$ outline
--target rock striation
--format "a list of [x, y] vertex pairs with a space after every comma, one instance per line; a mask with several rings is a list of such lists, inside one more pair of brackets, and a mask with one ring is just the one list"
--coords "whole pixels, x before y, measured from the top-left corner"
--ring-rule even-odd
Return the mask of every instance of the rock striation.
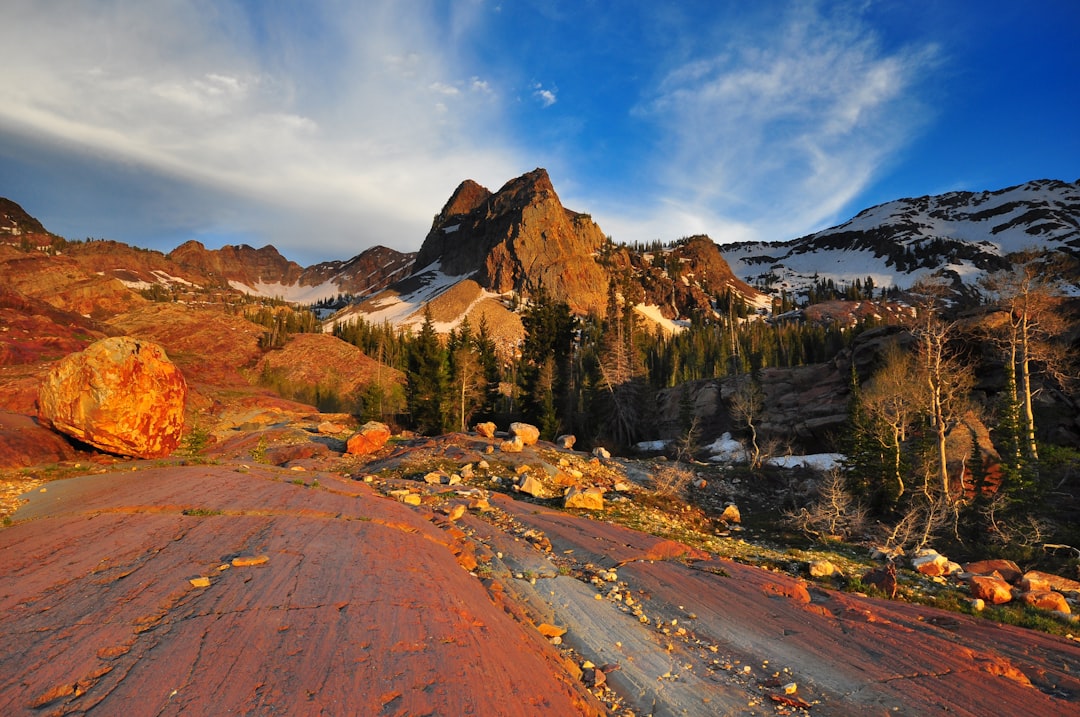
[[46, 377], [40, 389], [38, 415], [40, 420], [58, 431], [106, 452], [141, 458], [159, 458], [169, 455], [179, 444], [184, 424], [184, 412], [187, 386], [183, 376], [160, 346], [148, 341], [123, 336], [101, 339], [80, 352], [69, 355], [57, 363]]

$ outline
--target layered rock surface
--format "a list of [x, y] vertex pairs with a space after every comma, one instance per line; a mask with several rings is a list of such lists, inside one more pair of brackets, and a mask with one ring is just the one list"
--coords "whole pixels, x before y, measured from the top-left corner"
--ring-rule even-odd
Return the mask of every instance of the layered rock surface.
[[[554, 509], [550, 503], [477, 489], [495, 476], [552, 461], [583, 465], [589, 458], [539, 443], [489, 465], [478, 457], [499, 439], [460, 435], [402, 443], [369, 459], [311, 457], [304, 472], [238, 462], [237, 446], [218, 448], [216, 465], [142, 468], [46, 484], [0, 533], [0, 638], [9, 649], [0, 654], [0, 712], [6, 714], [133, 713], [520, 714], [777, 714], [777, 710], [808, 709], [820, 714], [1063, 714], [1075, 711], [1080, 693], [1080, 646], [1070, 640], [920, 606], [825, 590], [793, 577], [716, 558], [700, 549]], [[422, 471], [427, 460], [466, 462], [482, 473], [455, 492], [422, 476], [357, 482], [339, 476]], [[603, 484], [611, 469], [599, 465], [591, 479]], [[610, 696], [602, 706], [585, 689]]]

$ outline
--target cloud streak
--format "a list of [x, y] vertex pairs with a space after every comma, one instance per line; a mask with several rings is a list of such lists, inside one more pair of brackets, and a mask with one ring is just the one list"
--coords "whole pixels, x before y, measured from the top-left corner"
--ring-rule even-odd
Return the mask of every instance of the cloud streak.
[[[486, 79], [461, 67], [441, 37], [425, 2], [408, 9], [394, 2], [365, 3], [364, 12], [344, 11], [334, 2], [305, 4], [303, 19], [289, 13], [249, 17], [240, 5], [154, 2], [17, 2], [4, 13], [17, 27], [0, 95], [0, 133], [68, 147], [112, 163], [135, 164], [147, 172], [240, 199], [243, 206], [266, 208], [245, 218], [222, 197], [220, 217], [210, 205], [204, 227], [190, 226], [190, 231], [220, 231], [219, 219], [231, 214], [230, 221], [285, 247], [309, 245], [313, 237], [297, 237], [295, 231], [316, 229], [322, 252], [354, 251], [358, 243], [414, 248], [434, 207], [440, 206], [466, 170], [497, 181], [519, 170], [496, 125], [500, 100]], [[319, 35], [318, 43], [304, 43], [293, 23], [306, 24]]]
[[[665, 136], [663, 158], [657, 169], [669, 197], [657, 210], [664, 214], [676, 197], [690, 215], [708, 218], [737, 241], [755, 233], [759, 239], [783, 239], [833, 218], [867, 185], [905, 142], [922, 118], [909, 93], [919, 74], [932, 67], [937, 57], [934, 47], [911, 47], [887, 54], [879, 47], [873, 33], [853, 19], [823, 17], [812, 7], [793, 11], [773, 34], [743, 32], [734, 27], [719, 52], [687, 60], [666, 73], [649, 98], [634, 110], [639, 117], [655, 123]], [[713, 239], [728, 240], [719, 231]]]

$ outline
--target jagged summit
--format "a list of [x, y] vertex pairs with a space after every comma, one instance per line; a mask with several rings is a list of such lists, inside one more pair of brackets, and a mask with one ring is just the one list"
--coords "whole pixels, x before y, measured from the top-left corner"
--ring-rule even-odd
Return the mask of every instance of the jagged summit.
[[593, 256], [605, 242], [604, 234], [590, 217], [564, 208], [545, 169], [539, 168], [508, 182], [494, 194], [471, 180], [461, 183], [436, 219], [417, 256], [416, 267], [421, 270], [437, 263], [441, 271], [449, 275], [471, 277], [484, 289], [501, 294], [512, 290], [528, 296], [541, 287], [554, 298], [567, 301], [576, 312], [603, 311], [607, 278]]

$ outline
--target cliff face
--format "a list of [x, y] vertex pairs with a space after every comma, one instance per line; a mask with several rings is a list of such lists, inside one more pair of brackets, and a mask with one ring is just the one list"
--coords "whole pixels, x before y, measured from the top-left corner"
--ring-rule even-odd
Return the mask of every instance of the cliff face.
[[566, 301], [575, 312], [604, 311], [608, 274], [596, 263], [595, 254], [605, 242], [604, 234], [588, 215], [576, 213], [563, 207], [545, 169], [537, 169], [509, 182], [494, 194], [469, 179], [460, 185], [434, 221], [417, 257], [415, 266], [420, 270], [438, 261], [442, 271], [451, 275], [470, 275], [484, 288], [498, 293], [517, 291], [527, 296], [535, 293], [542, 287], [553, 299]]

